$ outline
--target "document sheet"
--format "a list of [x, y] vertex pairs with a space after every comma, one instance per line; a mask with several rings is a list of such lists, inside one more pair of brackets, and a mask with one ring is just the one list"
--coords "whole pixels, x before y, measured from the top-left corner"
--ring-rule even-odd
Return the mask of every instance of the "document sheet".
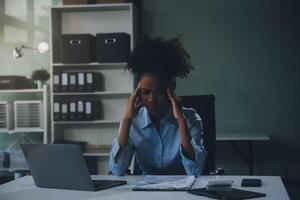
[[133, 189], [134, 190], [183, 190], [187, 190], [192, 187], [192, 186], [196, 179], [194, 176], [160, 176], [146, 175], [144, 179], [138, 182]]

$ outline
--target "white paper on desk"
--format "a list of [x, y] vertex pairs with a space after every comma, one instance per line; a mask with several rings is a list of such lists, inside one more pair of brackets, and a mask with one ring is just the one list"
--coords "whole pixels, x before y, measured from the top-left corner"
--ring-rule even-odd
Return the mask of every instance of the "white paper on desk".
[[146, 175], [144, 179], [143, 180], [138, 182], [135, 186], [134, 189], [139, 189], [144, 190], [142, 189], [148, 190], [146, 189], [153, 190], [161, 190], [170, 189], [181, 190], [185, 190], [189, 189], [194, 182], [195, 181], [195, 177], [193, 176], [158, 176]]
[[233, 180], [227, 179], [222, 178], [220, 179], [217, 177], [212, 176], [212, 177], [201, 178], [201, 177], [198, 178], [193, 185], [191, 189], [194, 189], [206, 187], [208, 186], [210, 181], [213, 182], [215, 182], [215, 185], [218, 185], [218, 183], [223, 183], [221, 182], [226, 181], [226, 183], [231, 182], [229, 183], [233, 184]]
[[207, 180], [206, 179], [198, 178], [193, 185], [191, 189], [193, 189], [202, 188], [207, 186]]

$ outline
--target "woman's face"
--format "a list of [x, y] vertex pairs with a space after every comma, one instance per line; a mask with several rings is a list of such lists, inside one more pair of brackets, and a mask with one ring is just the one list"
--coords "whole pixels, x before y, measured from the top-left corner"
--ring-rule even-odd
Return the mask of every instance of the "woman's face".
[[151, 117], [153, 117], [156, 119], [161, 119], [164, 115], [168, 107], [168, 96], [166, 91], [168, 86], [168, 84], [164, 81], [163, 81], [161, 77], [156, 74], [147, 73], [147, 74], [142, 75], [140, 79], [141, 95], [141, 100], [143, 104], [147, 109]]

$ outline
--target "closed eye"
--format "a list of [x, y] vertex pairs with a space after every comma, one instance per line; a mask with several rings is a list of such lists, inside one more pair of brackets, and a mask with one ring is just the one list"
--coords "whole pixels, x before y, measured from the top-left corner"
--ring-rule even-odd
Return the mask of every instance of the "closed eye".
[[165, 94], [166, 93], [162, 90], [158, 90], [155, 92], [157, 95], [161, 95], [160, 96]]
[[142, 90], [141, 93], [142, 95], [146, 95], [150, 94], [150, 91], [146, 90]]

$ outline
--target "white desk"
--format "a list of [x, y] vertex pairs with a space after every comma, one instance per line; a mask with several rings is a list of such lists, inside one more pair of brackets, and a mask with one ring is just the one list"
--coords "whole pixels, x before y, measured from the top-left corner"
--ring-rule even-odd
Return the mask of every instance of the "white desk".
[[[37, 188], [34, 184], [31, 176], [26, 176], [7, 183], [0, 186], [0, 200], [18, 200], [22, 199], [27, 200], [69, 200], [115, 200], [119, 199], [126, 200], [153, 200], [157, 199], [170, 200], [194, 200], [205, 199], [209, 200], [209, 198], [190, 194], [186, 192], [162, 192], [138, 192], [132, 191], [133, 185], [144, 177], [140, 176], [126, 176], [122, 177], [108, 176], [93, 176], [97, 179], [118, 179], [127, 180], [129, 184], [113, 188], [96, 192], [80, 191], [71, 190], [53, 189]], [[242, 188], [246, 190], [266, 193], [267, 196], [259, 199], [286, 200], [290, 199], [280, 177], [270, 176], [222, 176], [222, 179], [229, 179], [234, 181], [233, 187], [240, 188], [241, 180], [243, 178], [262, 178], [262, 187], [258, 188], [250, 187], [252, 188]], [[215, 179], [215, 176], [201, 176], [195, 184], [195, 186], [200, 185], [209, 179]]]
[[[254, 168], [254, 143], [257, 142], [266, 142], [270, 141], [270, 138], [266, 133], [262, 132], [246, 132], [242, 133], [218, 133], [216, 136], [216, 141], [219, 142], [227, 142], [231, 147], [241, 158], [248, 166], [249, 168], [249, 174], [253, 176]], [[247, 143], [248, 149], [248, 153], [245, 153], [238, 145], [238, 143]]]

